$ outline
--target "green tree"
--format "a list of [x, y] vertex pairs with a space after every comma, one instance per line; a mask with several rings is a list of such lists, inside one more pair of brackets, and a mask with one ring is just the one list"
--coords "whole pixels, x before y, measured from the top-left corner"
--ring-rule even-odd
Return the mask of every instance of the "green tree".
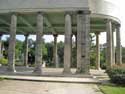
[[15, 53], [15, 58], [18, 60], [20, 60], [22, 56], [23, 52], [23, 42], [17, 39], [16, 40], [16, 45], [15, 50], [16, 48]]
[[5, 49], [3, 49], [3, 54], [4, 58], [8, 59], [6, 58], [8, 58], [8, 53], [9, 41], [9, 37], [7, 37], [5, 38], [7, 39], [2, 41], [3, 45], [1, 46]]
[[64, 57], [64, 42], [60, 41], [57, 45], [58, 45], [58, 51], [57, 49], [58, 53], [59, 61], [60, 67], [63, 67]]
[[50, 66], [54, 66], [52, 64], [53, 52], [53, 43], [52, 42], [50, 43], [45, 43], [45, 47], [47, 51], [46, 57], [47, 65]]

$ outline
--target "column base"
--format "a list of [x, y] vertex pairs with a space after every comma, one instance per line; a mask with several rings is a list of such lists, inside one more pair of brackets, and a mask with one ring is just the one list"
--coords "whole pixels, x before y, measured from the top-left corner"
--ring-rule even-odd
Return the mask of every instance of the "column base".
[[91, 72], [87, 71], [81, 69], [77, 69], [76, 72], [76, 74], [85, 74], [89, 75], [90, 73]]
[[101, 68], [96, 68], [96, 70], [101, 70]]
[[64, 74], [72, 74], [71, 70], [65, 70], [64, 68], [63, 73]]
[[15, 68], [9, 67], [8, 66], [6, 71], [11, 73], [15, 73], [16, 72]]
[[27, 68], [29, 68], [29, 66], [27, 65], [24, 66]]
[[56, 64], [56, 68], [59, 68], [59, 64]]
[[37, 75], [42, 75], [42, 65], [37, 65], [34, 70], [33, 73]]

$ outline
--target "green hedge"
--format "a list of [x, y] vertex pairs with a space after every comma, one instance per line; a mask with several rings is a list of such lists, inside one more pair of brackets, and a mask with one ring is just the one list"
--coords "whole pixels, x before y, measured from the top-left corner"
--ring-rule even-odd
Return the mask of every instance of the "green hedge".
[[115, 66], [110, 70], [108, 70], [108, 74], [111, 80], [111, 82], [118, 84], [120, 84], [125, 85], [125, 65], [121, 65], [123, 66]]
[[5, 65], [9, 64], [8, 63], [8, 60], [4, 58], [0, 58], [0, 64]]

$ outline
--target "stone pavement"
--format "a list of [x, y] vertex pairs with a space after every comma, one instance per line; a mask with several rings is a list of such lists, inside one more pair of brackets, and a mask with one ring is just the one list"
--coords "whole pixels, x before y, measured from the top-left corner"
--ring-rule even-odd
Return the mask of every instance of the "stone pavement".
[[97, 85], [93, 84], [85, 84], [69, 83], [61, 83], [53, 82], [55, 83], [49, 82], [39, 82], [29, 81], [25, 81], [9, 80], [2, 80], [4, 81], [0, 81], [0, 94], [102, 94]]
[[96, 71], [98, 70], [91, 70], [91, 74], [89, 75], [77, 75], [73, 73], [75, 73], [75, 69], [72, 69], [72, 74], [68, 75], [66, 75], [62, 74], [62, 68], [44, 68], [43, 71], [43, 75], [41, 76], [37, 76], [32, 74], [32, 72], [33, 68], [31, 67], [27, 68], [23, 67], [16, 67], [17, 72], [12, 74], [6, 71], [6, 67], [0, 67], [0, 77], [12, 79], [10, 80], [4, 80], [0, 81], [0, 94], [71, 94], [102, 94], [97, 85], [97, 83], [104, 82], [102, 81], [107, 81], [108, 78], [107, 75], [104, 70]]

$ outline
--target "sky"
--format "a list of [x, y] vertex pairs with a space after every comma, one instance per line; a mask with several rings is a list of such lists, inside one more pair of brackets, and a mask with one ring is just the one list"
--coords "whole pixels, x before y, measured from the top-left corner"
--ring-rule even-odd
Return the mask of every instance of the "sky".
[[[119, 8], [119, 14], [121, 22], [121, 43], [124, 48], [125, 46], [125, 0], [104, 0], [107, 1], [114, 3], [116, 6], [120, 7]], [[101, 33], [100, 36], [100, 44], [102, 44], [106, 43], [106, 33]], [[44, 36], [45, 42], [49, 42], [54, 40], [52, 35], [48, 36], [44, 35], [46, 36]], [[20, 40], [24, 41], [25, 37], [21, 35], [17, 35], [16, 38]], [[64, 41], [64, 36], [60, 35], [60, 37], [59, 35], [57, 41], [59, 42], [60, 41]], [[29, 37], [29, 38], [35, 40], [36, 38], [36, 37], [32, 35], [30, 36]], [[115, 32], [114, 34], [114, 39], [116, 42]], [[7, 36], [5, 36], [1, 39], [6, 39]], [[115, 44], [116, 46], [116, 43]]]

